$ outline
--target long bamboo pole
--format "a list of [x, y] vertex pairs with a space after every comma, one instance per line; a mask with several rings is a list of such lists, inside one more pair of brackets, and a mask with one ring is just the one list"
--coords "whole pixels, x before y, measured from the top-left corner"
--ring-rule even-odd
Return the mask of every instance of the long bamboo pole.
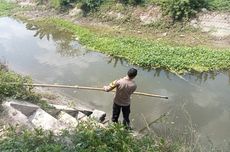
[[[63, 88], [79, 89], [87, 90], [91, 90], [104, 91], [104, 89], [102, 88], [93, 87], [79, 86], [75, 85], [75, 86], [66, 85], [48, 84], [30, 84], [24, 83], [25, 86], [43, 87], [48, 87]], [[154, 97], [168, 99], [168, 97], [167, 96], [163, 96], [155, 94], [152, 94], [140, 92], [134, 92], [135, 95], [141, 95], [143, 96]], [[114, 89], [113, 92], [115, 92]]]

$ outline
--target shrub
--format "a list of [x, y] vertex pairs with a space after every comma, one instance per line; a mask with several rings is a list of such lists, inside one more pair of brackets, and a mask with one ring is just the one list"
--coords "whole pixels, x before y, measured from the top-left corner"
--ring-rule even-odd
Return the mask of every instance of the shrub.
[[46, 101], [41, 100], [41, 99], [40, 95], [37, 94], [32, 91], [33, 86], [26, 86], [22, 84], [26, 83], [30, 84], [32, 81], [29, 77], [25, 77], [21, 76], [20, 75], [13, 72], [7, 70], [6, 66], [0, 63], [0, 103], [7, 98], [12, 98], [22, 100], [24, 100], [37, 104], [43, 108], [45, 108], [49, 107]]
[[12, 3], [7, 2], [4, 0], [0, 0], [0, 16], [7, 15], [11, 14], [10, 13], [10, 11], [12, 11], [15, 7], [16, 9], [16, 5]]
[[230, 11], [230, 1], [228, 0], [209, 0], [208, 3], [208, 7], [213, 10], [225, 10]]
[[82, 0], [80, 1], [81, 3], [81, 9], [85, 11], [85, 12], [94, 11], [95, 10], [102, 4], [103, 0]]
[[162, 9], [165, 13], [166, 14], [172, 17], [173, 21], [185, 19], [189, 19], [190, 17], [194, 15], [198, 12], [200, 8], [207, 7], [207, 3], [206, 0], [162, 0], [158, 1], [154, 1], [157, 3], [161, 5]]
[[49, 152], [59, 152], [63, 151], [68, 152], [131, 152], [137, 152], [144, 151], [153, 152], [168, 151], [178, 151], [178, 149], [173, 143], [169, 143], [162, 139], [154, 138], [150, 136], [146, 136], [138, 139], [133, 136], [129, 131], [125, 130], [120, 124], [110, 125], [106, 128], [102, 128], [93, 121], [89, 121], [80, 123], [72, 133], [66, 130], [61, 134], [57, 136], [50, 132], [44, 131], [40, 129], [35, 129], [35, 131], [31, 131], [25, 130], [20, 133], [16, 132], [14, 128], [9, 130], [7, 138], [0, 139], [0, 151], [12, 151], [35, 152]]
[[16, 99], [29, 100], [37, 100], [37, 99], [31, 91], [32, 87], [27, 87], [22, 84], [25, 83], [30, 83], [31, 81], [31, 79], [27, 77], [23, 77], [13, 72], [8, 71], [0, 70], [0, 97], [2, 100], [7, 97], [11, 97]]
[[118, 2], [126, 4], [131, 4], [135, 5], [140, 4], [145, 2], [145, 0], [118, 0]]
[[70, 0], [51, 0], [51, 6], [57, 9], [60, 8], [61, 8], [68, 5], [70, 2]]

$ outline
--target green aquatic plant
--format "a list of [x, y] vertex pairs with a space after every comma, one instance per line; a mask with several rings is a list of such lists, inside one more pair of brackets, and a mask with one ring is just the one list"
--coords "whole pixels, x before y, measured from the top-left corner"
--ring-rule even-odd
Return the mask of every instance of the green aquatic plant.
[[12, 10], [17, 6], [15, 4], [7, 2], [4, 0], [0, 0], [0, 16], [6, 16], [10, 14], [11, 10]]
[[230, 11], [230, 1], [228, 0], [209, 0], [208, 3], [209, 4], [208, 7], [213, 10], [228, 11]]
[[55, 18], [47, 19], [42, 21], [43, 23], [56, 25], [57, 28], [66, 29], [74, 33], [79, 41], [88, 48], [97, 51], [116, 57], [120, 57], [125, 59], [131, 63], [139, 66], [151, 68], [162, 68], [178, 73], [183, 73], [189, 71], [196, 71], [200, 72], [207, 71], [213, 71], [222, 69], [226, 69], [230, 68], [230, 51], [226, 49], [227, 50], [216, 50], [204, 47], [195, 47], [177, 46], [173, 46], [163, 43], [159, 41], [155, 41], [128, 36], [120, 35], [112, 35], [105, 32], [96, 32], [88, 28], [76, 25], [71, 22]]

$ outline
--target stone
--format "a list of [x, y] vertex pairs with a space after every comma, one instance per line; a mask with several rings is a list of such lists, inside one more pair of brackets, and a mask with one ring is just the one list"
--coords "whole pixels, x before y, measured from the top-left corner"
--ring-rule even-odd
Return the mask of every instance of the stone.
[[83, 13], [82, 9], [80, 9], [76, 7], [70, 11], [69, 14], [69, 15], [73, 17], [74, 16], [79, 16], [83, 15]]
[[50, 110], [50, 112], [53, 116], [56, 115], [61, 111], [63, 111], [69, 114], [74, 117], [77, 117], [77, 115], [79, 111], [75, 109], [71, 108], [69, 108], [69, 107], [65, 105], [61, 105], [49, 104], [51, 106], [55, 108], [55, 109]]
[[60, 123], [63, 123], [69, 126], [69, 127], [73, 127], [73, 128], [77, 126], [78, 125], [78, 121], [73, 117], [67, 113], [63, 111], [62, 111], [58, 114], [57, 118]]
[[161, 12], [159, 7], [154, 6], [150, 6], [144, 11], [142, 11], [139, 17], [139, 18], [143, 25], [147, 25], [152, 24], [160, 20], [162, 16]]
[[92, 114], [93, 113], [92, 110], [84, 108], [78, 107], [78, 109], [71, 108], [65, 105], [60, 105], [52, 104], [48, 104], [58, 110], [60, 110], [64, 111], [68, 113], [74, 117], [76, 117], [73, 115], [77, 115], [76, 112], [80, 112], [79, 111], [83, 113], [88, 116]]
[[104, 111], [102, 111], [96, 109], [92, 111], [94, 112], [89, 116], [92, 118], [96, 119], [96, 121], [103, 122], [105, 120], [106, 114]]
[[34, 113], [34, 112], [40, 107], [36, 105], [30, 103], [24, 102], [10, 101], [10, 106], [11, 106], [16, 109], [18, 110], [28, 117]]
[[57, 130], [55, 129], [59, 128], [60, 124], [59, 124], [57, 119], [54, 118], [54, 117], [47, 113], [43, 110], [39, 108], [39, 109], [36, 110], [33, 115], [30, 116], [29, 119], [33, 125], [37, 128], [41, 128], [45, 130]]
[[4, 119], [5, 119], [13, 125], [18, 125], [16, 124], [23, 125], [24, 125], [30, 128], [31, 128], [31, 122], [29, 121], [27, 116], [25, 115], [20, 111], [14, 108], [10, 105], [12, 103], [10, 102], [6, 102], [2, 104], [4, 111], [7, 111], [5, 112], [7, 113], [3, 112], [5, 113], [4, 115]]
[[83, 118], [83, 117], [87, 117], [84, 113], [80, 112], [79, 112], [77, 116], [78, 121], [79, 120]]

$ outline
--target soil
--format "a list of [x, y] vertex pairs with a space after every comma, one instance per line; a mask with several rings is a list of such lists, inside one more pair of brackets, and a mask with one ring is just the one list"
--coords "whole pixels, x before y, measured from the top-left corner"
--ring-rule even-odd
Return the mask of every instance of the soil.
[[[36, 19], [40, 19], [50, 17], [59, 17], [68, 20], [72, 21], [73, 23], [88, 27], [95, 30], [99, 31], [103, 30], [112, 34], [118, 34], [134, 36], [147, 39], [156, 40], [161, 40], [168, 43], [172, 45], [189, 46], [205, 46], [217, 49], [226, 49], [230, 48], [230, 13], [213, 12], [209, 12], [205, 10], [199, 14], [195, 19], [191, 20], [190, 24], [185, 24], [185, 26], [181, 26], [182, 23], [178, 23], [178, 25], [174, 25], [171, 27], [158, 28], [150, 26], [156, 23], [161, 23], [162, 17], [161, 13], [159, 8], [155, 6], [150, 6], [146, 9], [141, 8], [139, 7], [135, 8], [131, 8], [129, 15], [131, 15], [132, 21], [123, 22], [122, 24], [118, 22], [124, 18], [125, 14], [115, 12], [111, 11], [103, 12], [105, 18], [110, 16], [110, 18], [115, 16], [114, 20], [102, 20], [98, 15], [98, 17], [94, 15], [82, 16], [73, 15], [73, 11], [59, 12], [55, 10], [50, 8], [48, 9], [44, 6], [39, 6], [34, 7], [29, 0], [26, 0], [26, 3], [30, 6], [30, 10], [24, 10], [20, 12], [17, 12], [16, 16], [23, 16], [32, 20]], [[24, 0], [18, 0], [23, 2], [22, 8], [26, 6]], [[72, 10], [79, 12], [79, 9], [73, 8]], [[163, 18], [166, 20], [168, 18]]]

